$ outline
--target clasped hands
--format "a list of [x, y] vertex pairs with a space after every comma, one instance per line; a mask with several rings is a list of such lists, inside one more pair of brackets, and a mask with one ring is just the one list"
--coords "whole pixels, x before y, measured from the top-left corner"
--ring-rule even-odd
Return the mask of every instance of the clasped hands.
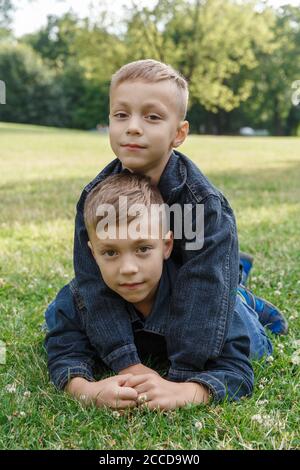
[[184, 406], [188, 403], [207, 403], [209, 396], [207, 389], [203, 386], [194, 382], [174, 382], [163, 379], [157, 372], [141, 364], [137, 364], [121, 371], [118, 375], [133, 374], [125, 380], [123, 387], [132, 390], [132, 398], [135, 391], [135, 397], [136, 405], [143, 406], [152, 409], [170, 410]]
[[150, 409], [171, 410], [184, 406], [189, 403], [207, 403], [209, 399], [209, 394], [206, 388], [200, 384], [192, 382], [172, 382], [164, 379], [155, 371], [141, 364], [138, 364], [124, 369], [117, 375], [95, 382], [91, 382], [81, 377], [75, 377], [70, 380], [65, 389], [68, 393], [74, 396], [86, 404], [93, 403], [98, 407], [107, 406], [114, 409], [118, 409], [133, 408], [137, 406], [144, 406]]

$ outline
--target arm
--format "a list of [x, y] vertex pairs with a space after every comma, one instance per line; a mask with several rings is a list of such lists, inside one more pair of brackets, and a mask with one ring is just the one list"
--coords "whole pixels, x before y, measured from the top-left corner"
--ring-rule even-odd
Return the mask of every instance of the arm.
[[69, 380], [73, 377], [81, 377], [91, 382], [95, 380], [93, 374], [93, 370], [95, 363], [95, 354], [85, 333], [77, 310], [75, 307], [69, 284], [59, 292], [55, 301], [48, 308], [46, 315], [50, 319], [48, 324], [49, 330], [45, 339], [45, 346], [48, 358], [48, 369], [51, 380], [58, 389], [63, 390]]
[[235, 310], [232, 324], [222, 351], [219, 357], [208, 361], [203, 371], [195, 372], [183, 372], [181, 378], [182, 381], [198, 383], [205, 386], [209, 389], [214, 401], [218, 402], [224, 400], [227, 396], [229, 400], [237, 401], [244, 396], [248, 396], [252, 394], [254, 383], [254, 378], [253, 369], [249, 358], [250, 350], [250, 339], [247, 329], [246, 320], [239, 312]]
[[87, 245], [88, 237], [84, 222], [83, 212], [85, 199], [88, 192], [84, 191], [83, 192], [77, 206], [77, 211], [75, 225], [74, 248], [74, 269], [78, 288], [87, 310], [86, 321], [87, 332], [91, 343], [105, 364], [114, 371], [118, 372], [123, 369], [132, 365], [140, 363], [140, 361], [135, 344], [131, 323], [123, 300], [106, 286], [103, 280], [99, 269]]
[[[197, 250], [185, 250], [186, 239], [184, 239], [181, 246], [182, 264], [178, 272], [174, 285], [170, 308], [170, 313], [166, 338], [171, 366], [169, 374], [172, 380], [180, 381], [183, 373], [203, 369], [207, 360], [218, 357], [221, 353], [232, 318], [234, 309], [238, 279], [239, 266], [238, 257], [238, 241], [234, 216], [226, 200], [222, 202], [221, 197], [210, 195], [200, 203], [204, 204], [204, 243], [202, 248]], [[192, 223], [194, 232], [196, 227], [196, 212], [194, 206]]]
[[238, 400], [242, 397], [251, 395], [254, 381], [253, 370], [249, 358], [250, 341], [247, 330], [247, 326], [242, 318], [237, 313], [234, 317], [234, 327], [230, 331], [221, 354], [218, 358], [207, 363], [206, 370], [202, 371], [188, 372], [183, 373], [180, 381], [176, 382], [171, 381], [152, 374], [139, 375], [130, 377], [126, 383], [126, 386], [133, 387], [138, 393], [138, 397], [137, 402], [145, 405], [151, 409], [157, 408], [162, 409], [173, 409], [184, 406], [189, 403], [199, 404], [200, 403], [209, 403], [211, 397], [216, 402], [223, 401], [227, 396], [229, 400]]

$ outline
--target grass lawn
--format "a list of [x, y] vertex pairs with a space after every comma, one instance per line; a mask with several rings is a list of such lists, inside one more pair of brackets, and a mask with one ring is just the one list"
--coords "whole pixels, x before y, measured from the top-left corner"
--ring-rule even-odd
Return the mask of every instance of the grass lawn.
[[283, 449], [300, 448], [299, 424], [300, 398], [300, 344], [299, 335], [300, 317], [300, 138], [189, 137], [181, 150], [193, 159], [230, 201], [236, 213], [241, 249], [252, 253], [256, 258], [250, 285], [254, 291], [274, 302], [283, 310], [289, 320], [290, 330], [288, 336], [274, 339], [273, 361], [254, 363], [256, 382], [253, 396], [238, 403], [224, 403], [207, 407], [200, 405], [165, 413], [137, 409], [121, 413], [84, 407], [71, 398], [55, 390], [48, 379], [41, 327], [45, 308], [59, 290], [73, 276], [72, 255], [75, 206], [83, 187], [113, 158], [107, 137], [96, 134], [0, 123], [0, 340], [6, 343], [7, 363], [0, 366], [0, 449]]

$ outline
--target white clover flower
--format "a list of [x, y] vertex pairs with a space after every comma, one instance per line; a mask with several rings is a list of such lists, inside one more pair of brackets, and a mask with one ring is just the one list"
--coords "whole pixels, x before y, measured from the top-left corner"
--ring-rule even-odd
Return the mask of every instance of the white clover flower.
[[200, 421], [196, 421], [194, 424], [195, 428], [199, 430], [201, 430], [203, 427], [204, 426], [202, 422]]
[[23, 395], [25, 398], [29, 398], [31, 396], [31, 392], [29, 391], [25, 391]]
[[274, 291], [274, 294], [278, 296], [281, 295], [281, 291], [277, 289], [277, 290]]
[[19, 413], [20, 418], [21, 417], [25, 417], [26, 415], [26, 413], [22, 411]]
[[264, 384], [259, 384], [258, 388], [259, 386], [259, 389], [264, 389]]
[[5, 390], [9, 393], [15, 393], [16, 391], [16, 385], [14, 384], [8, 384], [5, 388]]
[[265, 399], [261, 400], [258, 400], [256, 404], [259, 405], [263, 406], [264, 405], [269, 403], [269, 400]]
[[263, 422], [263, 417], [259, 414], [255, 414], [257, 415], [253, 415], [251, 419], [251, 421], [254, 421], [259, 423], [260, 424], [264, 423]]
[[291, 358], [291, 362], [295, 365], [300, 365], [300, 350], [294, 352]]
[[266, 362], [271, 363], [274, 361], [274, 357], [273, 356], [269, 356], [266, 358]]
[[260, 383], [265, 384], [269, 381], [268, 380], [266, 377], [262, 377], [264, 378], [261, 378]]
[[112, 414], [114, 418], [119, 418], [121, 416], [119, 412], [117, 411], [113, 411]]

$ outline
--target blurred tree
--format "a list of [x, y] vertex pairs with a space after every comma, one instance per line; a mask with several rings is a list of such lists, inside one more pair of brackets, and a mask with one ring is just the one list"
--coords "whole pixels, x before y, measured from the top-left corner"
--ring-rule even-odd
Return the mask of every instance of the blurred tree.
[[[88, 129], [93, 128], [99, 123], [107, 125], [109, 82], [112, 74], [124, 63], [147, 57], [151, 57], [173, 65], [188, 79], [190, 90], [190, 107], [188, 113], [192, 131], [215, 133], [236, 133], [241, 126], [269, 129], [274, 134], [295, 134], [299, 125], [299, 108], [291, 104], [291, 83], [300, 78], [300, 63], [297, 57], [300, 46], [300, 9], [288, 6], [275, 10], [253, 0], [161, 0], [151, 7], [144, 7], [135, 0], [126, 7], [123, 23], [114, 24], [114, 17], [109, 24], [103, 5], [88, 18], [80, 19], [72, 12], [59, 17], [49, 15], [47, 25], [35, 33], [26, 35], [20, 40], [27, 48], [11, 47], [12, 57], [8, 57], [0, 31], [0, 79], [9, 78], [8, 92], [15, 98], [21, 95], [29, 121], [41, 119], [56, 125]], [[12, 12], [12, 0], [0, 0], [0, 26], [8, 37], [8, 27]], [[25, 119], [21, 106], [4, 110], [9, 119]], [[28, 80], [25, 91], [22, 95], [20, 82], [23, 71]], [[16, 69], [13, 73], [13, 60], [16, 60]], [[41, 113], [42, 104], [47, 112]], [[30, 104], [24, 97], [30, 97]]]
[[250, 110], [254, 105], [254, 110], [257, 115], [261, 116], [273, 134], [278, 135], [295, 133], [297, 125], [297, 114], [291, 101], [292, 91], [292, 84], [295, 80], [300, 78], [300, 62], [298, 58], [300, 47], [300, 12], [298, 8], [286, 5], [276, 12], [276, 21], [273, 27], [274, 38], [273, 43], [273, 51], [272, 55], [266, 55], [262, 54], [259, 56], [260, 66], [257, 68], [255, 76], [255, 87], [252, 99], [253, 105], [250, 104]]
[[6, 105], [0, 107], [0, 120], [12, 122], [31, 123], [38, 123], [46, 125], [59, 125], [61, 117], [58, 108], [60, 101], [60, 91], [56, 85], [53, 72], [43, 64], [41, 59], [30, 47], [23, 45], [5, 45], [0, 46], [0, 78], [6, 82]]
[[11, 0], [0, 0], [0, 41], [7, 38], [7, 37], [10, 33], [10, 29], [12, 18], [12, 14], [14, 10], [14, 8]]
[[[140, 7], [136, 5], [133, 14], [128, 23], [128, 30], [125, 39], [128, 51], [128, 56], [135, 59], [148, 56], [170, 63], [179, 69], [189, 81], [191, 98], [191, 104], [198, 103], [208, 110], [216, 113], [221, 109], [229, 111], [237, 107], [250, 96], [254, 81], [249, 80], [246, 72], [258, 66], [257, 53], [262, 51], [266, 54], [272, 54], [272, 42], [273, 35], [270, 29], [270, 18], [263, 13], [255, 11], [253, 2], [236, 2], [232, 0], [197, 0], [188, 2], [184, 0], [160, 0], [153, 9]], [[231, 78], [241, 76], [242, 80], [236, 81], [236, 87], [232, 87]], [[132, 48], [133, 44], [139, 44], [139, 48]], [[131, 50], [135, 50], [133, 54], [129, 54]]]

